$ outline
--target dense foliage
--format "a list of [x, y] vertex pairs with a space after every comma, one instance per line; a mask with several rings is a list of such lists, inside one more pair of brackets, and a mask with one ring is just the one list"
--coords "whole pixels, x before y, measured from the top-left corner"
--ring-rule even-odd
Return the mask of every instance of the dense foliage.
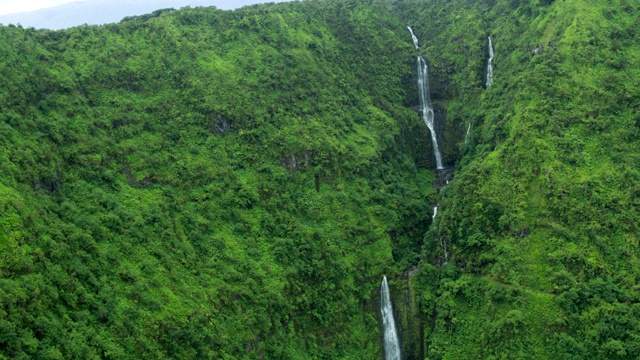
[[394, 274], [417, 261], [421, 238], [428, 225], [431, 173], [416, 168], [414, 157], [426, 157], [423, 143], [410, 134], [426, 134], [415, 112], [404, 106], [410, 48], [398, 20], [371, 6], [352, 4], [293, 3], [249, 8], [232, 12], [201, 8], [156, 13], [127, 19], [118, 25], [80, 27], [58, 32], [0, 26], [0, 106], [2, 110], [0, 128], [0, 355], [9, 358], [369, 358], [380, 354], [374, 299], [383, 273]]
[[[320, 0], [253, 6], [230, 12], [207, 8], [164, 10], [105, 26], [84, 26], [61, 31], [0, 27], [0, 259], [0, 358], [70, 358], [369, 359], [382, 357], [376, 311], [378, 287], [383, 274], [389, 275], [403, 323], [404, 355], [409, 359], [634, 359], [640, 357], [640, 316], [638, 230], [640, 223], [640, 5], [637, 0], [592, 1], [580, 0], [452, 0]], [[416, 113], [415, 58], [418, 52], [427, 58], [446, 164], [456, 164], [456, 179], [439, 192], [440, 210], [432, 227], [431, 210], [436, 197], [429, 134]], [[488, 35], [496, 47], [494, 85], [485, 88]], [[411, 25], [422, 43], [416, 51], [405, 25]], [[414, 275], [405, 294], [402, 273]], [[442, 245], [448, 247], [448, 263], [443, 260]]]
[[[461, 157], [455, 181], [441, 193], [441, 215], [426, 237], [421, 296], [427, 324], [425, 330], [425, 357], [432, 359], [586, 359], [634, 359], [640, 357], [640, 298], [638, 291], [640, 268], [638, 248], [640, 157], [640, 89], [639, 5], [637, 1], [606, 2], [568, 0], [519, 2], [508, 1], [436, 2], [425, 8], [421, 2], [399, 2], [399, 7], [414, 23], [420, 37], [428, 39], [425, 51], [440, 85], [436, 94], [448, 111], [447, 128], [457, 135]], [[488, 35], [495, 45], [495, 84], [485, 90], [485, 71], [488, 55]], [[436, 271], [442, 241], [449, 246], [450, 262]], [[472, 130], [468, 144], [462, 140], [469, 123]]]

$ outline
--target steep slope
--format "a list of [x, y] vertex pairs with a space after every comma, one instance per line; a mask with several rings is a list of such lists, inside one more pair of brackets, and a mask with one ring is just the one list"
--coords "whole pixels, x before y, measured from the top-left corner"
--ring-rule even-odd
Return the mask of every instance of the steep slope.
[[421, 237], [429, 223], [429, 184], [432, 174], [415, 168], [413, 154], [425, 150], [409, 134], [426, 134], [415, 112], [403, 106], [405, 98], [403, 79], [410, 80], [409, 49], [402, 24], [376, 7], [359, 4], [297, 3], [255, 7], [233, 12], [203, 9], [158, 13], [103, 27], [82, 27], [56, 32], [0, 26], [0, 42], [4, 55], [0, 72], [0, 127], [0, 230], [0, 355], [9, 358], [278, 358], [375, 358], [381, 353], [374, 302], [383, 274], [394, 275], [417, 260]]
[[[258, 6], [231, 12], [209, 9], [158, 12], [102, 27], [87, 26], [56, 32], [0, 26], [0, 173], [0, 355], [9, 358], [131, 358], [366, 359], [383, 357], [376, 312], [380, 279], [387, 274], [401, 323], [405, 359], [636, 359], [639, 355], [639, 218], [640, 4], [636, 1], [537, 0], [429, 1], [325, 0]], [[456, 178], [437, 193], [440, 208], [431, 225], [433, 158], [429, 134], [416, 112], [415, 54], [426, 58], [445, 166], [455, 165]], [[493, 85], [486, 87], [489, 35], [495, 48]], [[414, 47], [405, 25], [411, 25], [422, 44]], [[448, 246], [447, 262], [441, 246]]]
[[[508, 358], [555, 359], [583, 358], [634, 359], [640, 355], [637, 344], [639, 299], [636, 285], [639, 279], [638, 234], [639, 117], [640, 49], [638, 45], [638, 2], [620, 1], [608, 3], [567, 0], [551, 2], [524, 2], [494, 1], [433, 3], [425, 7], [423, 2], [400, 2], [394, 6], [402, 11], [420, 38], [429, 42], [424, 51], [439, 85], [435, 95], [447, 112], [447, 130], [462, 155], [454, 182], [441, 192], [441, 205], [435, 228], [428, 234], [421, 277], [423, 311], [430, 315], [425, 331], [425, 355], [430, 359]], [[485, 89], [488, 35], [495, 45], [494, 84]], [[450, 262], [439, 270], [442, 242], [448, 244]], [[464, 131], [471, 125], [470, 143], [464, 144]]]

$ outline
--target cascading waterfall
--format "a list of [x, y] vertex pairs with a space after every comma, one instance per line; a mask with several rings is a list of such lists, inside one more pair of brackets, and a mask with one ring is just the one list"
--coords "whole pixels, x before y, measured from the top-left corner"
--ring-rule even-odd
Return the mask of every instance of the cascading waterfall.
[[[425, 60], [422, 56], [418, 56], [417, 70], [418, 72], [418, 82], [421, 113], [423, 121], [427, 126], [430, 131], [436, 160], [436, 165], [437, 169], [443, 169], [442, 158], [437, 141], [437, 136], [435, 130], [435, 121], [433, 108], [431, 104], [428, 80], [428, 67]], [[415, 35], [411, 27], [407, 25], [407, 29], [410, 31], [415, 48], [419, 49], [419, 40]]]
[[431, 134], [432, 142], [436, 159], [436, 163], [437, 169], [443, 169], [442, 158], [438, 145], [435, 129], [434, 113], [430, 98], [428, 79], [428, 67], [425, 60], [422, 56], [418, 56], [417, 66], [418, 72], [418, 82], [420, 102], [422, 119], [429, 129]]
[[414, 34], [412, 28], [409, 26], [407, 26], [407, 29], [410, 31], [412, 38], [414, 44], [416, 49], [418, 49], [419, 48], [418, 43], [418, 39]]
[[493, 68], [492, 63], [494, 56], [494, 52], [491, 38], [489, 37], [488, 36], [489, 56], [489, 57], [487, 69], [487, 77], [486, 86], [487, 88], [492, 85], [493, 81]]
[[[428, 67], [425, 60], [422, 56], [418, 56], [417, 64], [419, 96], [421, 111], [421, 116], [424, 122], [430, 131], [434, 150], [434, 154], [436, 158], [436, 166], [438, 170], [443, 169], [442, 158], [437, 141], [437, 136], [435, 130], [435, 120], [434, 111], [431, 103], [428, 79]], [[391, 357], [387, 351], [386, 324], [385, 327], [385, 359], [400, 359], [400, 354], [398, 350], [397, 357]], [[415, 35], [411, 27], [407, 25], [407, 29], [410, 31], [415, 48], [419, 48], [418, 38]], [[448, 257], [446, 243], [442, 238], [441, 243], [444, 256], [444, 262], [447, 263]], [[432, 220], [435, 220], [438, 209], [438, 203], [433, 208]], [[383, 290], [386, 285], [386, 276], [383, 280]], [[467, 131], [467, 139], [469, 131], [470, 127]], [[391, 312], [391, 317], [393, 316]]]
[[400, 360], [401, 358], [400, 345], [396, 329], [392, 306], [387, 279], [384, 275], [381, 287], [381, 311], [383, 320], [384, 334], [384, 344], [385, 360]]

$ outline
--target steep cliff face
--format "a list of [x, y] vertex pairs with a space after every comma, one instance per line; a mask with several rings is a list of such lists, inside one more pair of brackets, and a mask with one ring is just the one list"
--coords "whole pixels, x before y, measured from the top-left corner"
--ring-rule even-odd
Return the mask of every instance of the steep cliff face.
[[[0, 262], [0, 356], [68, 358], [247, 358], [252, 359], [381, 358], [375, 302], [383, 274], [389, 277], [406, 359], [575, 358], [638, 358], [639, 297], [637, 293], [639, 204], [640, 13], [637, 1], [590, 2], [574, 0], [538, 1], [356, 1], [328, 0], [264, 5], [232, 12], [208, 9], [161, 12], [102, 27], [85, 26], [58, 32], [0, 26]], [[415, 51], [427, 59], [437, 129], [445, 164], [456, 168], [453, 182], [436, 181], [430, 137], [416, 110]], [[494, 44], [493, 85], [486, 87], [489, 34]], [[411, 25], [422, 43], [417, 51], [405, 26]], [[437, 197], [438, 217], [430, 217]]]

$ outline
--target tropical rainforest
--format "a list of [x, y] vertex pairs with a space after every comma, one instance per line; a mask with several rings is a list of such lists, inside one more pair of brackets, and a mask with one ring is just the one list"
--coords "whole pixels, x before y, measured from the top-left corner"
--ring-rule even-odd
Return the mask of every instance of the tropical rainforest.
[[[405, 359], [637, 359], [640, 355], [640, 6], [638, 0], [309, 0], [257, 5], [230, 11], [204, 7], [162, 10], [101, 26], [82, 26], [56, 31], [0, 25], [0, 359], [381, 359], [380, 281], [388, 276]], [[438, 135], [446, 170], [437, 170], [429, 131], [419, 116], [416, 56], [426, 59]], [[486, 86], [489, 36], [494, 45], [493, 84]], [[420, 42], [417, 49], [406, 26], [411, 26]]]

